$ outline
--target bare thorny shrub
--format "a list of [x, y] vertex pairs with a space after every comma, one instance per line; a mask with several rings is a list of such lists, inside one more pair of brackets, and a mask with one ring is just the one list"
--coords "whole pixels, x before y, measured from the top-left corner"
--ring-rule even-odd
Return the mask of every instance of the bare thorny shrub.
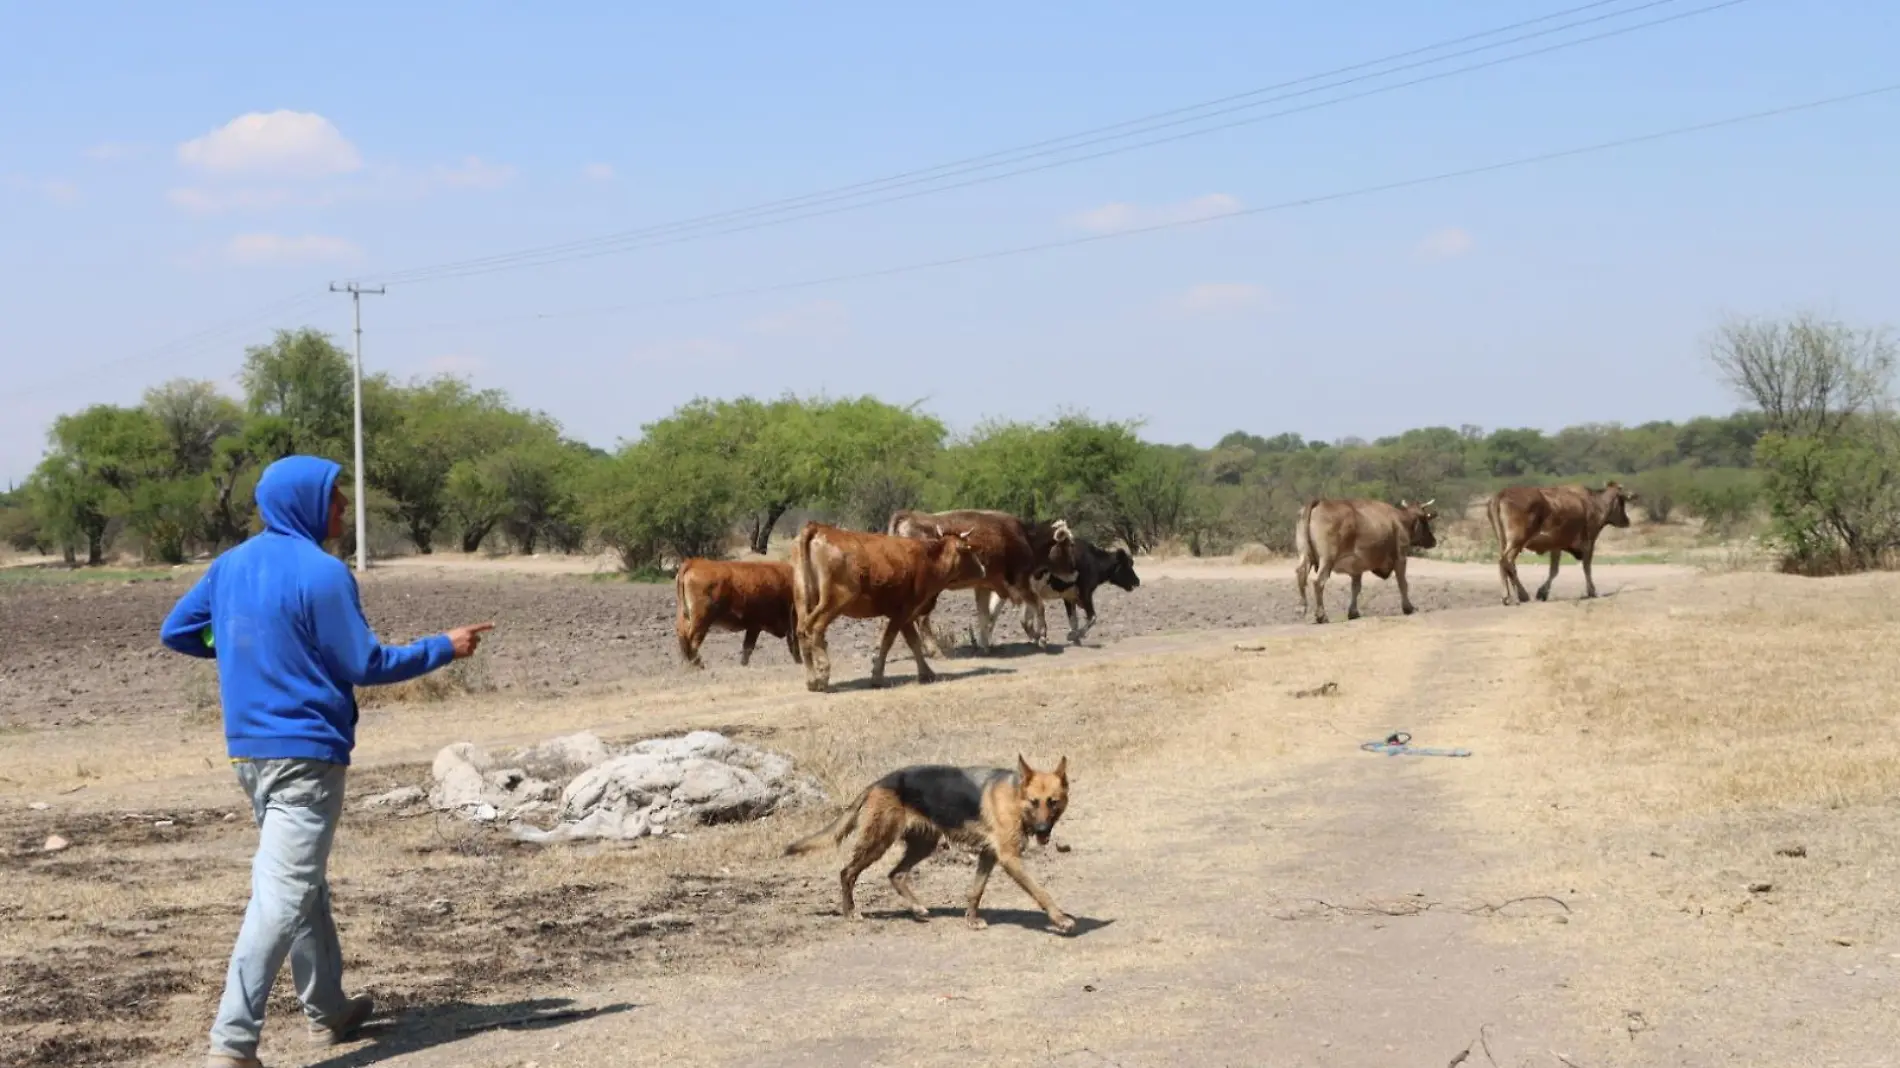
[[1826, 574], [1893, 566], [1900, 561], [1900, 427], [1891, 408], [1891, 385], [1900, 350], [1888, 329], [1859, 329], [1802, 314], [1786, 322], [1742, 320], [1720, 328], [1708, 356], [1725, 383], [1767, 416], [1769, 429], [1755, 449], [1785, 570], [1806, 574]]

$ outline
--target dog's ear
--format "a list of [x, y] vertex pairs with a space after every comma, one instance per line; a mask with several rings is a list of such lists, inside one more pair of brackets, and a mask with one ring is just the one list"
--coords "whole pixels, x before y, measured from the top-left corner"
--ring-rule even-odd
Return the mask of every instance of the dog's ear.
[[1060, 758], [1054, 773], [1066, 787], [1068, 782], [1066, 754]]
[[1033, 770], [1019, 752], [1018, 759], [1018, 772], [1019, 778], [1022, 784], [1026, 785], [1035, 772]]

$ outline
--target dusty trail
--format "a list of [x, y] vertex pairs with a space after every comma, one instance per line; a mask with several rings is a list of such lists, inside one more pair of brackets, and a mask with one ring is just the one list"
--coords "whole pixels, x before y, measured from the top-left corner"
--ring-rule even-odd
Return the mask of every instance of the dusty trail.
[[[897, 918], [879, 866], [861, 884], [869, 919], [750, 972], [695, 976], [661, 986], [568, 993], [585, 1006], [634, 1002], [633, 1009], [530, 1033], [491, 1032], [408, 1054], [389, 1063], [421, 1066], [552, 1064], [815, 1065], [819, 1064], [1294, 1065], [1443, 1064], [1488, 1026], [1493, 1052], [1548, 1048], [1560, 1016], [1562, 964], [1504, 941], [1477, 937], [1480, 926], [1558, 924], [1562, 906], [1531, 901], [1490, 917], [1455, 910], [1483, 903], [1485, 844], [1471, 839], [1443, 794], [1448, 777], [1486, 774], [1483, 753], [1468, 759], [1386, 758], [1358, 752], [1356, 742], [1399, 727], [1454, 745], [1458, 708], [1512, 684], [1540, 623], [1531, 613], [1446, 612], [1381, 629], [1379, 670], [1354, 673], [1333, 725], [1315, 744], [1282, 752], [1269, 731], [1237, 714], [1220, 719], [1231, 744], [1213, 751], [1198, 731], [1103, 780], [1078, 776], [1076, 803], [1059, 836], [1074, 852], [1029, 860], [1062, 905], [1084, 921], [1081, 935], [1058, 938], [1014, 885], [992, 883], [990, 930], [971, 933], [953, 918], [970, 869], [942, 862], [926, 866], [919, 893], [943, 908], [930, 925]], [[1132, 640], [1112, 655], [1137, 657], [1165, 646], [1231, 647], [1234, 635]], [[1371, 904], [1399, 913], [1427, 902], [1445, 905], [1412, 916], [1346, 912]], [[841, 857], [805, 863], [827, 886]], [[1561, 893], [1561, 888], [1527, 887], [1521, 894]]]

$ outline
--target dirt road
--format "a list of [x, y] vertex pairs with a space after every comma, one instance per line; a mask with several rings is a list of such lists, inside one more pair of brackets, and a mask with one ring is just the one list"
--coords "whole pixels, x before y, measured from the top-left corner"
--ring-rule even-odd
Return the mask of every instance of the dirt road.
[[[1600, 1065], [1879, 1064], [1900, 1042], [1890, 989], [1900, 955], [1887, 915], [1900, 868], [1882, 803], [1900, 768], [1871, 749], [1892, 725], [1874, 695], [1896, 672], [1836, 671], [1835, 657], [1900, 663], [1892, 583], [1827, 586], [1768, 576], [1703, 579], [1601, 568], [1602, 601], [1448, 609], [1321, 628], [1296, 624], [1145, 633], [1061, 656], [1014, 658], [1001, 674], [953, 661], [966, 675], [936, 687], [807, 696], [789, 663], [615, 698], [396, 710], [366, 725], [358, 775], [366, 788], [451, 738], [520, 740], [587, 725], [624, 737], [712, 724], [759, 735], [825, 776], [840, 797], [884, 767], [915, 760], [1071, 756], [1075, 798], [1051, 849], [1033, 851], [1027, 863], [1081, 927], [1058, 937], [1007, 879], [992, 880], [981, 933], [955, 919], [972, 868], [948, 853], [925, 863], [915, 881], [938, 918], [922, 925], [898, 912], [879, 865], [860, 882], [861, 924], [836, 916], [836, 854], [785, 860], [777, 849], [829, 815], [816, 811], [628, 852], [563, 849], [460, 858], [352, 814], [339, 849], [344, 938], [355, 980], [398, 1008], [388, 1027], [335, 1054], [304, 1047], [281, 1005], [266, 1036], [266, 1063], [334, 1068], [382, 1062], [412, 1068], [632, 1065], [1446, 1065]], [[201, 926], [150, 934], [202, 959], [196, 979], [179, 987], [151, 1063], [174, 1063], [202, 1033], [225, 920], [241, 889], [244, 834], [211, 835], [141, 862], [142, 878], [98, 851], [74, 858], [122, 880], [147, 917], [214, 912]], [[1773, 703], [1783, 654], [1824, 675], [1826, 708], [1730, 728], [1751, 801], [1729, 801], [1697, 757], [1652, 723], [1725, 715], [1743, 694]], [[37, 910], [119, 899], [107, 885], [78, 897], [36, 860], [24, 914], [41, 945], [76, 936]], [[131, 784], [118, 797], [212, 798], [229, 789], [214, 773]], [[1471, 757], [1384, 757], [1357, 747], [1397, 729], [1426, 746], [1469, 746]], [[156, 912], [170, 863], [213, 883]], [[1446, 573], [1446, 601], [1484, 604], [1490, 575]], [[1754, 752], [1801, 765], [1802, 779], [1766, 781]], [[1329, 697], [1293, 696], [1330, 680]]]

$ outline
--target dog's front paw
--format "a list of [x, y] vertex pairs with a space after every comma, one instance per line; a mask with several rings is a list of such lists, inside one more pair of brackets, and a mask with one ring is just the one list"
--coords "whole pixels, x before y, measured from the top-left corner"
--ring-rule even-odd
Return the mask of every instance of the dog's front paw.
[[1050, 923], [1060, 933], [1070, 933], [1076, 925], [1074, 919], [1060, 912], [1050, 914]]

